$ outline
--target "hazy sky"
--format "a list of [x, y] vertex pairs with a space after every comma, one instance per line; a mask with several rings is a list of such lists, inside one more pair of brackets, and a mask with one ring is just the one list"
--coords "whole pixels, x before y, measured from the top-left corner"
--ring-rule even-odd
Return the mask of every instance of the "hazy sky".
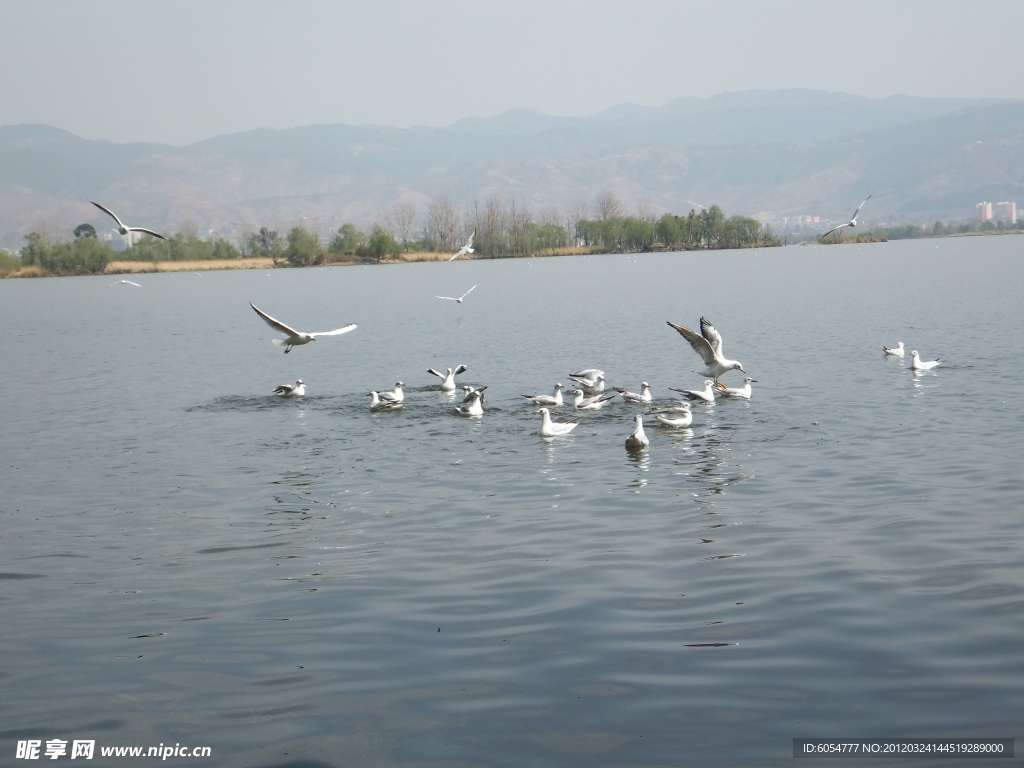
[[1014, 0], [860, 0], [853, 2], [794, 0], [513, 0], [387, 0], [380, 2], [333, 0], [0, 0], [0, 124], [46, 123], [88, 138], [185, 144], [224, 133], [322, 123], [444, 126], [467, 116], [491, 116], [513, 107], [525, 107], [556, 115], [588, 115], [625, 102], [658, 107], [676, 98], [750, 89], [812, 88], [875, 97], [894, 95], [1024, 98], [1024, 3]]

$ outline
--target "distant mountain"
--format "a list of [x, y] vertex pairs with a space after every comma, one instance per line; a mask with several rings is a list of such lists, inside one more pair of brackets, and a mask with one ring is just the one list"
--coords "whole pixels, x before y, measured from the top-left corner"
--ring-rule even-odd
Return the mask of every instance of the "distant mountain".
[[300, 220], [328, 235], [346, 221], [368, 227], [398, 200], [414, 203], [422, 213], [431, 198], [444, 196], [461, 208], [500, 194], [536, 211], [591, 202], [602, 190], [613, 190], [629, 211], [641, 204], [653, 212], [687, 213], [694, 204], [720, 204], [727, 214], [756, 215], [779, 222], [785, 217], [817, 215], [824, 221], [841, 220], [870, 192], [873, 202], [862, 214], [862, 224], [970, 219], [979, 200], [1024, 202], [1024, 101], [895, 97], [872, 99], [817, 90], [727, 92], [707, 99], [679, 98], [658, 109], [624, 104], [587, 117], [559, 117], [517, 108], [489, 118], [467, 118], [444, 128], [397, 129], [381, 126], [313, 125], [284, 130], [262, 129], [220, 136], [183, 147], [87, 140], [48, 125], [0, 126], [0, 246], [18, 249], [29, 231], [44, 231], [64, 239], [85, 220], [106, 232], [110, 223], [87, 202], [96, 199], [135, 222], [173, 233], [185, 227], [200, 234], [254, 230], [265, 225], [285, 228]]

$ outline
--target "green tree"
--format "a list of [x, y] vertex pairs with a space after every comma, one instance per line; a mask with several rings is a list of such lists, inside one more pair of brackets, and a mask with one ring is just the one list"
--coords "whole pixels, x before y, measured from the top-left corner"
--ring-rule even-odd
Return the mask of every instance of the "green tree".
[[284, 252], [285, 259], [293, 266], [299, 267], [320, 264], [323, 260], [323, 250], [320, 244], [318, 236], [314, 233], [301, 226], [294, 226], [287, 235], [287, 245]]
[[261, 227], [259, 232], [250, 236], [248, 246], [250, 251], [256, 256], [262, 258], [270, 258], [276, 266], [283, 253], [283, 247], [278, 232], [270, 230], [266, 227]]
[[88, 238], [97, 239], [97, 234], [95, 229], [90, 223], [82, 223], [75, 228], [73, 232], [74, 236], [76, 239], [84, 237]]
[[328, 249], [330, 253], [337, 254], [356, 255], [360, 248], [366, 246], [368, 242], [367, 236], [353, 224], [347, 223], [340, 227]]
[[379, 264], [386, 255], [393, 255], [397, 256], [400, 251], [400, 246], [388, 232], [383, 229], [380, 225], [375, 224], [368, 242], [369, 256]]

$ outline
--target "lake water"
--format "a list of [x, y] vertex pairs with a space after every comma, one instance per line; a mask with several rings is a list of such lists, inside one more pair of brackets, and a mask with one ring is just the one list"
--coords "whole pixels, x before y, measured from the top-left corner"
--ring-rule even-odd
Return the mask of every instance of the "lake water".
[[[186, 762], [222, 766], [573, 766], [790, 765], [793, 738], [1020, 738], [1024, 619], [1022, 314], [1024, 237], [1004, 236], [738, 251], [139, 276], [140, 289], [102, 277], [1, 281], [0, 604], [3, 608], [0, 763], [12, 765], [19, 740], [95, 740], [97, 765], [101, 746], [209, 745], [213, 757]], [[587, 415], [569, 438], [545, 440], [524, 394], [547, 393], [575, 369], [599, 366], [612, 384], [636, 391], [645, 379], [661, 404], [675, 402], [668, 387], [700, 387], [699, 360], [665, 320], [696, 328], [703, 314], [723, 333], [725, 350], [757, 380], [752, 398], [696, 407], [692, 430], [671, 430], [647, 421], [650, 449], [633, 456], [623, 446], [639, 408], [620, 401]], [[488, 386], [483, 419], [459, 419], [427, 369], [469, 364], [461, 381]], [[357, 321], [357, 331], [281, 353], [248, 302], [297, 327], [319, 331]], [[400, 412], [370, 414], [368, 393], [401, 379], [407, 404]], [[918, 376], [880, 350], [899, 341], [943, 365]], [[300, 377], [309, 391], [300, 402], [274, 398], [271, 390]], [[462, 305], [433, 299], [478, 285]]]

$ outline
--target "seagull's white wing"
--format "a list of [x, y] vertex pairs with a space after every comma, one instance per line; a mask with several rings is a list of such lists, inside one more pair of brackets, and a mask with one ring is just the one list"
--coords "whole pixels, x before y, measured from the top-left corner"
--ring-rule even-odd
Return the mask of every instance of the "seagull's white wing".
[[144, 232], [147, 234], [151, 234], [155, 238], [159, 238], [162, 240], [168, 240], [160, 232], [156, 232], [151, 229], [147, 229], [143, 226], [129, 226], [127, 231], [134, 232]]
[[454, 375], [458, 375], [463, 373], [468, 370], [468, 366], [464, 364], [459, 364], [454, 370]]
[[711, 345], [707, 339], [691, 330], [673, 323], [667, 320], [667, 324], [673, 328], [688, 341], [693, 349], [702, 359], [706, 365], [710, 366], [716, 362], [715, 354]]
[[90, 201], [92, 204], [107, 214], [115, 220], [120, 227], [124, 226], [118, 217], [111, 211], [105, 207], [93, 201]]
[[465, 292], [460, 298], [460, 300], [463, 299], [471, 293], [475, 288], [479, 284], [475, 284], [475, 285]]
[[859, 211], [863, 206], [869, 200], [872, 195], [870, 193], [867, 198], [861, 203], [855, 211], [852, 217], [852, 220], [856, 220], [857, 214], [858, 216]]
[[458, 301], [458, 299], [453, 297], [449, 297], [443, 296], [434, 295], [435, 298], [446, 300]]
[[712, 350], [719, 356], [722, 357], [722, 341], [721, 336], [715, 327], [706, 318], [701, 317], [700, 321], [701, 333], [711, 346]]
[[443, 379], [446, 377], [446, 374], [441, 373], [431, 368], [428, 368], [427, 371], [429, 373]]
[[819, 237], [819, 241], [825, 239], [828, 235], [850, 225], [848, 223], [844, 223], [830, 230], [824, 234]]
[[357, 328], [357, 324], [353, 323], [340, 328], [323, 332], [310, 333], [309, 335], [314, 337], [321, 336], [327, 336], [340, 335], [351, 331]]
[[473, 232], [469, 237], [466, 243], [465, 248], [467, 249], [471, 249], [473, 243], [474, 235], [475, 237], [475, 232]]
[[467, 248], [463, 247], [449, 259], [449, 261], [454, 260], [464, 254], [467, 253]]
[[281, 322], [275, 319], [257, 308], [253, 304], [249, 304], [254, 310], [269, 326], [290, 336], [301, 336], [302, 334]]

